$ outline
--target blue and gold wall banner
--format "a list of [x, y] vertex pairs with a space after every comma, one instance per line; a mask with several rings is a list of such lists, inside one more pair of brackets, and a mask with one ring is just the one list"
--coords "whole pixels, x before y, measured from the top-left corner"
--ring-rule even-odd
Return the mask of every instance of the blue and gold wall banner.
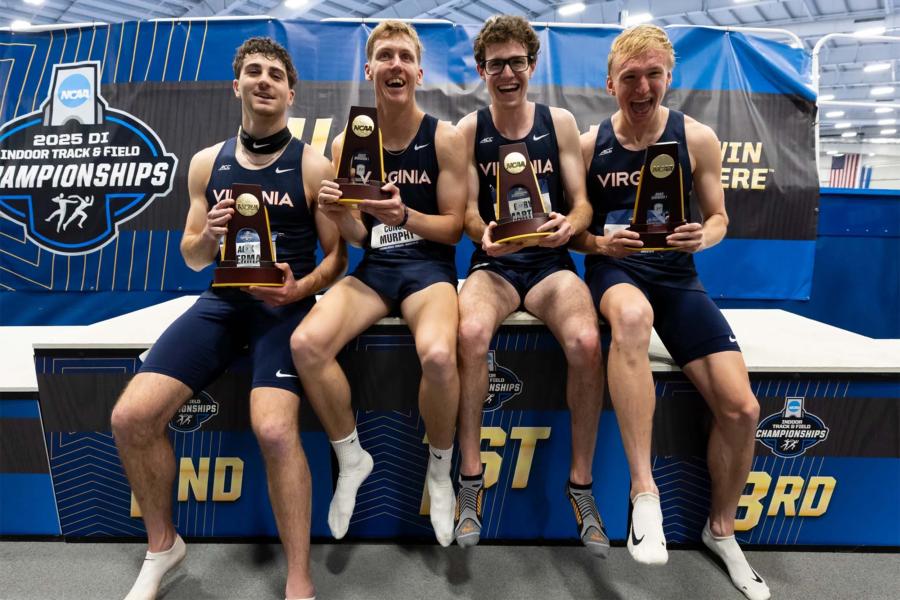
[[[754, 461], [737, 512], [736, 532], [740, 542], [763, 545], [900, 546], [900, 514], [895, 508], [900, 489], [900, 382], [896, 374], [752, 374], [750, 384], [761, 405]], [[491, 392], [505, 400], [484, 413], [481, 434], [486, 486], [483, 539], [576, 540], [576, 527], [564, 491], [571, 453], [570, 417], [564, 399], [566, 371], [561, 347], [544, 327], [503, 326], [491, 345], [495, 370]], [[36, 363], [44, 430], [62, 534], [67, 537], [144, 536], [144, 529], [109, 431], [109, 414], [118, 395], [139, 364], [138, 350], [39, 350]], [[348, 536], [357, 539], [433, 539], [424, 480], [427, 462], [424, 424], [416, 408], [420, 371], [412, 337], [404, 326], [377, 326], [346, 346], [339, 359], [351, 382], [361, 443], [373, 454], [376, 469], [361, 488]], [[169, 426], [178, 468], [174, 492], [176, 525], [183, 535], [213, 537], [277, 535], [267, 496], [263, 462], [249, 426], [249, 368], [241, 360], [176, 414]], [[705, 453], [711, 414], [694, 387], [679, 373], [655, 373], [657, 406], [654, 422], [653, 473], [661, 492], [666, 537], [671, 543], [697, 542], [709, 509], [710, 485]], [[630, 478], [616, 418], [608, 399], [601, 419], [593, 467], [595, 496], [612, 540], [626, 539]], [[306, 403], [301, 403], [301, 438], [311, 467], [313, 491], [312, 534], [328, 539], [327, 514], [335, 477], [328, 439]], [[55, 511], [31, 516], [35, 522], [55, 522]], [[770, 438], [799, 443], [770, 447]]]
[[[195, 151], [235, 134], [240, 118], [240, 105], [230, 92], [234, 48], [246, 37], [268, 34], [289, 48], [301, 76], [289, 124], [294, 134], [327, 153], [352, 104], [374, 105], [371, 84], [363, 80], [364, 46], [372, 24], [289, 21], [144, 21], [27, 33], [0, 32], [0, 298], [3, 324], [76, 324], [96, 321], [206, 287], [211, 275], [187, 270], [177, 250], [187, 211], [187, 166]], [[809, 297], [815, 244], [818, 191], [813, 152], [814, 95], [811, 89], [809, 56], [803, 51], [748, 34], [701, 28], [670, 29], [678, 58], [668, 104], [714, 127], [722, 144], [722, 181], [731, 222], [727, 240], [697, 257], [704, 283], [715, 298], [803, 299]], [[542, 46], [529, 97], [572, 110], [582, 131], [613, 113], [616, 102], [605, 93], [606, 57], [616, 29], [538, 26]], [[452, 122], [489, 101], [476, 72], [471, 47], [478, 27], [431, 23], [417, 26], [424, 44], [425, 85], [417, 93], [423, 109]], [[459, 266], [467, 264], [472, 245], [464, 240], [457, 255]], [[28, 310], [39, 293], [43, 311]]]

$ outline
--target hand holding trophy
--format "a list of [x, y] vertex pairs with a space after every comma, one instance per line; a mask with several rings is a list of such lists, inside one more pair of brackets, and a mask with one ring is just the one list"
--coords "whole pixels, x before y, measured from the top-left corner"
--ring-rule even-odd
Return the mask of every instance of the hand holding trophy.
[[537, 228], [551, 220], [543, 201], [525, 143], [521, 143], [501, 145], [499, 149], [499, 162], [497, 171], [496, 202], [495, 213], [497, 220], [497, 225], [492, 232], [495, 243], [513, 243], [523, 246], [531, 246], [539, 244], [542, 238], [549, 236], [554, 232], [548, 231], [537, 232]]
[[231, 197], [235, 198], [235, 211], [227, 226], [228, 230], [222, 245], [220, 262], [214, 271], [213, 287], [278, 286], [283, 286], [284, 273], [276, 266], [267, 211], [262, 199], [261, 186], [257, 185], [234, 183], [231, 188]]
[[381, 187], [385, 184], [381, 136], [377, 121], [377, 112], [375, 108], [354, 106], [350, 110], [347, 126], [345, 130], [341, 155], [338, 161], [336, 181], [339, 185], [341, 192], [338, 202], [354, 206], [365, 200], [385, 200], [391, 197], [390, 193], [382, 191]]
[[678, 227], [685, 224], [681, 166], [679, 162], [677, 142], [665, 142], [651, 145], [647, 148], [636, 195], [631, 225], [626, 229], [638, 233], [644, 245], [637, 251], [660, 251], [677, 249], [667, 244], [666, 239]]

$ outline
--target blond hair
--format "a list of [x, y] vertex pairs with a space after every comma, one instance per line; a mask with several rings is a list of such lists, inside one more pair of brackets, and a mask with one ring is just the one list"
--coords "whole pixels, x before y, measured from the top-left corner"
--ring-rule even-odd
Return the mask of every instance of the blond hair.
[[666, 33], [662, 28], [654, 25], [645, 24], [628, 28], [615, 38], [608, 56], [608, 74], [612, 75], [613, 65], [616, 61], [620, 64], [627, 60], [648, 52], [661, 52], [667, 55], [668, 67], [670, 71], [675, 67], [675, 55], [673, 46]]
[[366, 52], [367, 60], [372, 61], [375, 43], [379, 40], [386, 39], [397, 36], [407, 36], [415, 45], [417, 62], [421, 63], [421, 59], [423, 51], [423, 47], [419, 37], [414, 27], [405, 22], [396, 20], [384, 20], [375, 27], [369, 36], [366, 45]]

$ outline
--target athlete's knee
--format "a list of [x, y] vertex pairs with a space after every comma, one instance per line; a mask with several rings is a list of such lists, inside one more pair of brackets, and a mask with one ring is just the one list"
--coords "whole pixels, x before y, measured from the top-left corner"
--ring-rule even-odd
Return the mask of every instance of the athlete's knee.
[[265, 455], [282, 454], [299, 443], [299, 433], [297, 425], [292, 419], [286, 418], [281, 415], [272, 415], [265, 418], [254, 420], [252, 424], [252, 428], [256, 437], [261, 450]]
[[458, 340], [460, 357], [464, 359], [470, 359], [482, 356], [486, 356], [492, 335], [492, 331], [484, 321], [476, 318], [467, 317], [461, 319], [459, 325], [459, 333]]
[[147, 409], [146, 403], [139, 401], [139, 393], [129, 386], [122, 394], [114, 407], [110, 418], [111, 430], [115, 438], [121, 442], [133, 444], [141, 444], [156, 436], [165, 426], [160, 417]]
[[747, 390], [727, 395], [720, 399], [719, 406], [714, 412], [717, 419], [725, 422], [728, 426], [744, 429], [753, 429], [758, 425], [760, 410], [758, 401], [751, 391]]
[[456, 375], [457, 370], [456, 355], [455, 351], [450, 344], [442, 343], [434, 343], [420, 351], [419, 356], [423, 374], [431, 379], [446, 380]]
[[648, 303], [641, 304], [622, 306], [613, 311], [609, 316], [609, 321], [612, 331], [612, 341], [618, 345], [625, 346], [648, 346], [653, 325], [653, 311]]
[[299, 369], [316, 369], [332, 358], [328, 348], [328, 337], [319, 334], [314, 328], [301, 324], [291, 335], [290, 342], [291, 352], [295, 363]]
[[577, 334], [570, 336], [562, 341], [563, 348], [569, 365], [583, 365], [596, 367], [600, 359], [600, 340], [599, 333], [596, 327], [587, 326], [579, 329]]

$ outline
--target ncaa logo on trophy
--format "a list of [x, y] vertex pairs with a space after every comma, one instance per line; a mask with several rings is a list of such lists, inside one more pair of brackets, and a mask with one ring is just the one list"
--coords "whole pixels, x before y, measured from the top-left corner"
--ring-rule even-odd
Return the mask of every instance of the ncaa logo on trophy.
[[54, 65], [48, 94], [38, 110], [0, 125], [0, 215], [22, 226], [28, 240], [51, 252], [66, 255], [82, 255], [96, 251], [117, 238], [119, 225], [143, 211], [158, 197], [167, 195], [171, 190], [178, 161], [174, 154], [167, 152], [158, 135], [136, 116], [110, 107], [100, 92], [100, 63], [95, 61]]

